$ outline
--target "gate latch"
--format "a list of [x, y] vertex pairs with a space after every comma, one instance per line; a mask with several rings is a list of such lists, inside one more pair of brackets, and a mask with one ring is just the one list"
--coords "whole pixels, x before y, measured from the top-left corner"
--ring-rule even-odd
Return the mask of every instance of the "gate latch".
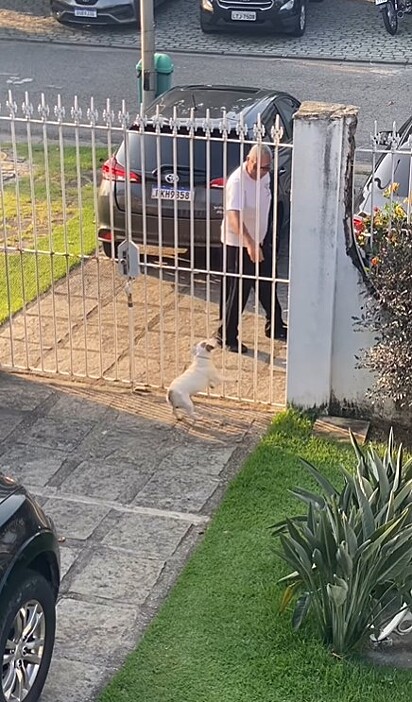
[[118, 247], [118, 269], [120, 274], [128, 278], [137, 278], [140, 274], [140, 257], [139, 248], [133, 241], [125, 240]]

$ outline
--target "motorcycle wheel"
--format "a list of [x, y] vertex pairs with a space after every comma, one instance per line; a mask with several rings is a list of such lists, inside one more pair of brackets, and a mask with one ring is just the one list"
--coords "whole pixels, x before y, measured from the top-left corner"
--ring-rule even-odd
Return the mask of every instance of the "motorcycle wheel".
[[398, 18], [397, 14], [393, 0], [387, 0], [386, 4], [382, 10], [382, 14], [385, 27], [389, 34], [393, 36], [396, 35], [398, 28]]

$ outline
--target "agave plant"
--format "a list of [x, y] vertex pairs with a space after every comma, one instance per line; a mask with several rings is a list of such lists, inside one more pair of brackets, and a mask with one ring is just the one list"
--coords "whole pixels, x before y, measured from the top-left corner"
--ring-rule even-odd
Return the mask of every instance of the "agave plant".
[[339, 491], [312, 464], [302, 461], [322, 490], [320, 495], [298, 487], [291, 492], [307, 505], [307, 515], [287, 519], [274, 527], [274, 533], [279, 537], [282, 548], [280, 555], [294, 571], [280, 581], [287, 585], [280, 608], [284, 610], [291, 600], [296, 598], [292, 621], [294, 628], [299, 628], [308, 612], [312, 611], [322, 638], [337, 654], [345, 654], [359, 646], [373, 629], [379, 629], [404, 602], [411, 603], [412, 570], [412, 460], [403, 463], [402, 447], [395, 453], [392, 431], [383, 461], [371, 447], [364, 455], [352, 435], [357, 465], [353, 474], [342, 467], [344, 486]]

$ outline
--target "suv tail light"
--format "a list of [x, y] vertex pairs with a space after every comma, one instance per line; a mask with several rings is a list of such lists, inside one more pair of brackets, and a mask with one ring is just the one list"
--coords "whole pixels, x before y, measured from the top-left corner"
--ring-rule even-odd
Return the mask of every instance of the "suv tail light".
[[223, 178], [216, 178], [210, 181], [210, 188], [224, 188], [225, 183], [225, 179]]
[[102, 241], [104, 241], [111, 242], [113, 237], [112, 236], [112, 232], [109, 230], [101, 230], [98, 234], [98, 239]]
[[[102, 177], [107, 180], [119, 182], [125, 182], [127, 177], [126, 170], [122, 165], [117, 162], [117, 161], [114, 155], [103, 164], [102, 169]], [[130, 171], [129, 178], [130, 182], [139, 183], [141, 182], [141, 178], [139, 174]]]

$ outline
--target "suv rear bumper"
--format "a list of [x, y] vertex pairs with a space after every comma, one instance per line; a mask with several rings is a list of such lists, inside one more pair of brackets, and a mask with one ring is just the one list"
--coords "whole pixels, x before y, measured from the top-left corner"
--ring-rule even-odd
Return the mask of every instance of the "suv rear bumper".
[[[190, 219], [179, 218], [175, 232], [175, 218], [162, 217], [162, 237], [159, 236], [159, 220], [157, 216], [146, 215], [146, 237], [143, 236], [143, 215], [132, 213], [132, 238], [136, 243], [159, 247], [160, 246], [174, 248], [189, 248], [192, 244], [197, 247], [205, 247], [207, 243], [207, 221], [203, 219], [196, 219], [192, 228]], [[114, 241], [118, 243], [125, 239], [126, 223], [124, 214], [118, 210], [114, 212], [113, 230], [111, 231], [110, 222], [100, 212], [98, 234], [98, 239], [105, 241], [111, 241], [112, 237], [111, 232], [113, 231]], [[221, 220], [210, 219], [210, 247], [220, 247]]]

